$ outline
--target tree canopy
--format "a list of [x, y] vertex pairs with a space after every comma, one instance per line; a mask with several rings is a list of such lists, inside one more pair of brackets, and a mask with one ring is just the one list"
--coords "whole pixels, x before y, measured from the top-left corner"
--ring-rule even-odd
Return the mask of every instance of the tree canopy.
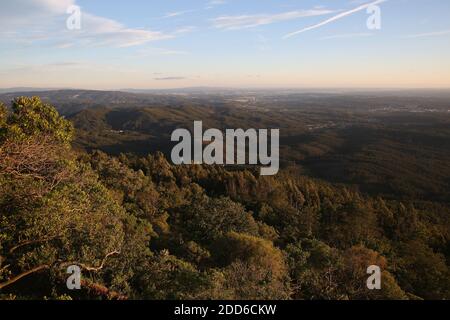
[[[13, 101], [10, 111], [0, 105], [0, 298], [9, 299], [35, 298], [110, 299], [440, 299], [449, 298], [450, 276], [448, 264], [449, 214], [448, 209], [424, 203], [403, 202], [370, 197], [353, 190], [305, 177], [293, 169], [283, 169], [276, 177], [260, 177], [256, 171], [243, 168], [231, 171], [221, 166], [172, 166], [161, 153], [140, 157], [128, 153], [115, 158], [98, 151], [87, 153], [74, 150], [71, 146], [74, 130], [71, 123], [59, 115], [54, 108], [37, 98], [20, 97]], [[68, 291], [65, 286], [66, 268], [70, 265], [80, 265], [83, 275], [82, 291]], [[383, 290], [371, 291], [365, 286], [368, 265], [378, 265], [382, 270]]]

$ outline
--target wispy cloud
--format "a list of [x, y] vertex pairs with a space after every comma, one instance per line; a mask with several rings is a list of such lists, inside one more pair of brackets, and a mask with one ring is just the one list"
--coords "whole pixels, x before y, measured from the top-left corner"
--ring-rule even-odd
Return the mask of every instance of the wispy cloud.
[[210, 1], [206, 4], [206, 8], [204, 9], [211, 9], [217, 6], [223, 5], [227, 3], [227, 1], [223, 0], [212, 0]]
[[177, 50], [162, 48], [148, 48], [137, 51], [137, 54], [133, 57], [141, 58], [151, 56], [170, 56], [181, 55], [185, 55], [190, 54], [186, 51]]
[[185, 26], [177, 29], [172, 33], [173, 35], [184, 34], [192, 32], [198, 28], [194, 26]]
[[75, 4], [75, 0], [17, 0], [13, 1], [0, 1], [0, 24], [3, 30], [9, 26], [15, 27], [15, 26], [24, 24], [28, 25], [37, 23], [40, 25], [45, 24], [46, 20], [40, 20], [40, 19], [52, 17], [65, 13], [68, 7]]
[[172, 38], [175, 37], [171, 34], [144, 29], [128, 28], [120, 23], [113, 20], [84, 13], [82, 22], [84, 27], [79, 31], [67, 31], [66, 34], [73, 35], [75, 40], [79, 39], [88, 44], [103, 45], [107, 45], [119, 47], [127, 47], [141, 45], [153, 41]]
[[340, 34], [322, 37], [321, 40], [341, 39], [350, 39], [362, 37], [369, 37], [374, 35], [371, 33], [350, 33], [348, 34]]
[[292, 11], [276, 14], [243, 15], [235, 16], [223, 16], [212, 19], [213, 24], [216, 28], [230, 30], [236, 30], [255, 27], [274, 23], [279, 22], [302, 18], [315, 16], [319, 16], [329, 14], [333, 12], [333, 11], [325, 9], [313, 9], [309, 10]]
[[437, 31], [425, 33], [412, 34], [412, 35], [405, 36], [405, 38], [419, 38], [436, 37], [441, 36], [450, 35], [450, 30], [445, 30], [441, 31]]
[[328, 19], [316, 24], [290, 33], [285, 35], [283, 38], [286, 39], [305, 32], [316, 29], [346, 17], [363, 10], [365, 10], [369, 7], [373, 5], [377, 5], [387, 1], [389, 0], [378, 0], [372, 2], [363, 4], [353, 9], [343, 12], [340, 13]]
[[[51, 41], [55, 43], [54, 47], [63, 48], [68, 48], [76, 45], [91, 46], [102, 46], [127, 47], [141, 45], [153, 41], [173, 38], [175, 34], [145, 29], [129, 28], [115, 20], [91, 14], [83, 10], [81, 18], [81, 30], [67, 30], [65, 22], [68, 16], [66, 12], [67, 8], [78, 3], [74, 0], [16, 0], [14, 1], [2, 1], [0, 4], [0, 29], [11, 32], [19, 31], [21, 36], [14, 40], [30, 43], [40, 41]], [[37, 38], [27, 30], [41, 30], [39, 31], [46, 36]]]
[[175, 77], [162, 77], [154, 78], [154, 80], [159, 81], [172, 81], [183, 80], [187, 79], [185, 77], [177, 76]]
[[168, 13], [164, 16], [162, 17], [164, 18], [168, 18], [177, 17], [182, 15], [185, 14], [185, 11], [179, 11], [177, 12], [172, 12]]
[[182, 16], [189, 13], [196, 11], [194, 10], [187, 10], [183, 11], [178, 11], [170, 12], [163, 16], [162, 18], [164, 19], [168, 18], [172, 18]]
[[55, 71], [60, 70], [67, 71], [75, 69], [85, 68], [85, 69], [94, 67], [93, 65], [85, 61], [81, 62], [81, 61], [77, 62], [71, 61], [64, 61], [60, 62], [56, 62], [44, 64], [28, 64], [14, 65], [7, 69], [0, 70], [2, 74], [11, 74], [25, 72], [44, 72]]

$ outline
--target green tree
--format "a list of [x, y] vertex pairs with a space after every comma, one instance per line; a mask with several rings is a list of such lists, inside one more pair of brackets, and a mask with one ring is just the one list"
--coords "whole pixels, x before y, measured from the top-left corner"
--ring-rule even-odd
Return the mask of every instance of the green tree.
[[[75, 156], [68, 148], [73, 133], [71, 124], [60, 117], [52, 107], [42, 104], [38, 98], [21, 98], [14, 101], [12, 114], [8, 115], [5, 123], [6, 135], [0, 145], [0, 286], [0, 290], [14, 290], [16, 284], [27, 278], [35, 276], [46, 277], [48, 283], [51, 278], [60, 279], [67, 266], [74, 264], [81, 266], [86, 273], [96, 274], [96, 279], [110, 279], [104, 282], [110, 284], [119, 281], [117, 278], [105, 277], [110, 261], [126, 255], [130, 257], [130, 252], [124, 252], [126, 238], [134, 238], [129, 235], [138, 232], [145, 234], [149, 230], [129, 228], [126, 212], [113, 198], [109, 191], [99, 182], [97, 176], [90, 167], [76, 160]], [[134, 247], [135, 252], [145, 254], [149, 239], [144, 236], [147, 242], [143, 241], [141, 246]], [[38, 288], [34, 288], [33, 295], [45, 294]], [[136, 261], [127, 261], [132, 266]]]
[[72, 140], [74, 132], [73, 126], [70, 122], [59, 115], [55, 108], [48, 104], [42, 102], [39, 97], [34, 97], [30, 98], [26, 97], [20, 97], [12, 101], [12, 107], [13, 113], [8, 116], [7, 123], [8, 135], [16, 139], [24, 139], [38, 135], [45, 136], [51, 136], [53, 140], [68, 145]]
[[185, 235], [186, 239], [193, 240], [201, 244], [209, 244], [213, 241], [218, 239], [225, 234], [232, 231], [254, 235], [258, 235], [259, 230], [259, 226], [250, 213], [247, 212], [243, 206], [227, 198], [210, 198], [205, 196], [183, 207], [179, 208], [177, 213], [173, 222], [181, 233]]
[[436, 253], [427, 245], [417, 240], [413, 240], [400, 245], [399, 252], [400, 256], [397, 261], [398, 265], [397, 275], [400, 283], [405, 290], [415, 295], [425, 299], [446, 299], [450, 298], [450, 273], [445, 258], [442, 254]]
[[233, 299], [289, 299], [291, 294], [290, 281], [288, 269], [283, 252], [279, 249], [273, 246], [271, 241], [263, 239], [250, 235], [233, 232], [229, 232], [215, 244], [212, 254], [219, 263], [224, 266], [223, 273], [225, 280], [223, 284], [225, 292], [232, 292]]

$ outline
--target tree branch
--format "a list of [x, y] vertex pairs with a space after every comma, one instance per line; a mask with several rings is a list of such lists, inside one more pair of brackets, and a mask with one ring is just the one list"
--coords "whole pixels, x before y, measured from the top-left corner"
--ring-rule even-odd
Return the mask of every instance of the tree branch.
[[95, 272], [99, 271], [104, 268], [106, 261], [108, 258], [114, 255], [117, 255], [121, 253], [120, 251], [114, 251], [109, 253], [103, 258], [103, 259], [101, 263], [98, 267], [94, 267], [88, 266], [84, 264], [75, 262], [69, 262], [59, 265], [62, 267], [70, 265], [77, 265], [87, 271], [91, 271]]
[[[41, 265], [30, 270], [22, 273], [16, 276], [5, 282], [1, 283], [0, 284], [0, 290], [14, 283], [31, 274], [41, 271], [45, 269], [49, 269], [51, 267], [48, 265]], [[108, 253], [103, 259], [101, 263], [98, 267], [91, 267], [84, 264], [78, 263], [68, 263], [60, 264], [60, 268], [66, 265], [71, 265], [71, 264], [79, 266], [87, 271], [91, 271], [95, 272], [99, 271], [104, 268], [107, 259], [112, 256], [120, 254], [120, 251], [115, 251]]]
[[34, 244], [48, 242], [56, 239], [60, 237], [58, 236], [53, 236], [55, 237], [51, 237], [42, 239], [25, 241], [13, 247], [9, 250], [9, 254], [11, 254], [18, 249], [25, 246]]
[[112, 256], [120, 254], [120, 251], [114, 251], [112, 252], [107, 254], [103, 259], [100, 266], [96, 267], [89, 267], [82, 264], [79, 265], [84, 269], [88, 271], [91, 271], [96, 272], [101, 270], [102, 269], [103, 269], [107, 259]]
[[1, 283], [0, 284], [0, 290], [12, 284], [29, 275], [49, 268], [49, 266], [47, 265], [42, 265], [22, 273], [16, 276], [5, 282]]

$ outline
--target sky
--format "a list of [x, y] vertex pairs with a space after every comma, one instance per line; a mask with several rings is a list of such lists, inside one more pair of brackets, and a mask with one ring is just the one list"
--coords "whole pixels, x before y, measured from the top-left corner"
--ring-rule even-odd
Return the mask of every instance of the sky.
[[215, 0], [0, 0], [0, 88], [24, 87], [105, 89], [142, 89], [195, 87], [199, 86], [249, 88], [450, 88], [450, 1], [442, 0]]

